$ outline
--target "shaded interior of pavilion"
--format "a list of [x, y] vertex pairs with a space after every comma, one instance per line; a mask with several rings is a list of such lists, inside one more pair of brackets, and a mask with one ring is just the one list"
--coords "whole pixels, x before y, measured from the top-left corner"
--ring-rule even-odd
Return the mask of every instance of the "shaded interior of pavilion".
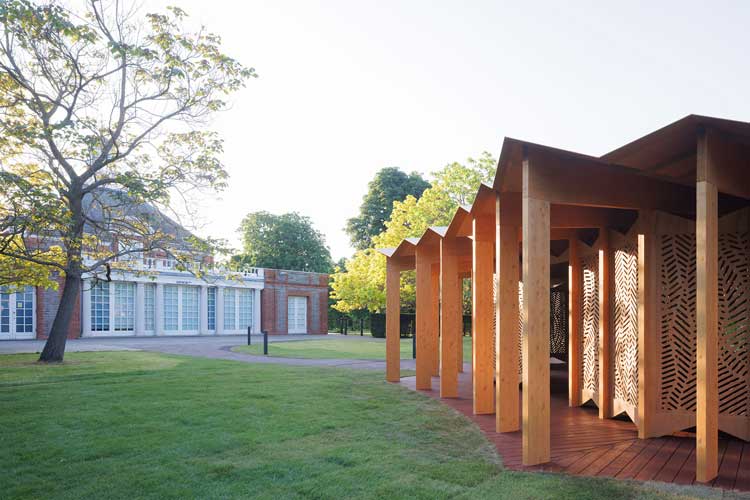
[[[466, 399], [474, 415], [494, 415], [495, 432], [520, 434], [519, 463], [528, 466], [554, 462], [551, 426], [557, 424], [553, 413], [586, 405], [593, 409], [575, 418], [618, 419], [641, 439], [684, 433], [695, 437], [695, 478], [706, 483], [718, 476], [720, 435], [750, 441], [750, 124], [691, 115], [598, 158], [506, 137], [493, 184], [480, 186], [472, 206], [459, 207], [448, 227], [429, 228], [421, 237], [405, 239], [398, 247], [380, 250], [387, 256], [386, 291], [387, 381], [399, 382], [399, 285], [402, 272], [415, 270], [417, 351], [415, 389], [438, 393], [442, 399]], [[472, 362], [464, 367], [461, 354], [462, 310], [462, 280], [469, 277], [472, 287]]]

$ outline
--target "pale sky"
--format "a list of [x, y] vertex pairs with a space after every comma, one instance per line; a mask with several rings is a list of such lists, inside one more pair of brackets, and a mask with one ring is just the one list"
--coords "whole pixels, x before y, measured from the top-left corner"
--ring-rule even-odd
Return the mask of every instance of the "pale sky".
[[230, 186], [218, 199], [203, 203], [205, 224], [199, 233], [225, 238], [240, 247], [236, 229], [245, 213], [262, 210], [278, 213], [296, 211], [311, 218], [326, 237], [334, 260], [352, 253], [344, 227], [346, 219], [356, 214], [367, 184], [378, 169], [390, 166], [427, 173], [487, 150], [497, 157], [504, 135], [598, 156], [692, 112], [750, 122], [750, 1], [573, 2], [431, 1], [311, 1], [145, 0], [143, 10], [149, 12], [167, 5], [179, 5], [197, 22], [223, 37], [225, 53], [256, 69], [260, 76], [231, 98], [232, 108], [218, 115], [212, 126], [225, 140], [224, 161], [231, 175]]

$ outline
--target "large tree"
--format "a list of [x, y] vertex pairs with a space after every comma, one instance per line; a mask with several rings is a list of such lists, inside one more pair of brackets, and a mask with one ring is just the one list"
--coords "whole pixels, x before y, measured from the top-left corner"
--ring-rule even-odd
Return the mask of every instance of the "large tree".
[[107, 279], [112, 266], [126, 266], [148, 252], [160, 250], [187, 262], [208, 249], [186, 241], [183, 230], [160, 214], [175, 208], [173, 200], [187, 200], [196, 189], [221, 189], [228, 178], [218, 156], [222, 148], [221, 139], [205, 128], [206, 118], [225, 107], [225, 98], [256, 74], [220, 51], [220, 38], [202, 29], [193, 32], [184, 27], [186, 13], [176, 7], [159, 14], [141, 14], [127, 2], [91, 0], [74, 11], [56, 2], [42, 3], [25, 0], [4, 0], [0, 5], [0, 252], [5, 257], [49, 268], [65, 278], [60, 304], [40, 361], [62, 361], [66, 336], [84, 274]]
[[232, 263], [236, 267], [246, 266], [328, 273], [333, 267], [330, 251], [326, 245], [324, 235], [313, 227], [311, 219], [295, 212], [277, 215], [262, 211], [248, 214], [243, 219], [239, 230], [243, 239], [243, 253], [232, 258]]
[[[469, 158], [465, 165], [455, 162], [434, 173], [432, 186], [426, 190], [419, 199], [409, 195], [405, 200], [394, 202], [394, 208], [389, 220], [385, 222], [386, 229], [373, 239], [373, 248], [358, 251], [332, 277], [332, 298], [336, 301], [334, 308], [342, 312], [348, 312], [365, 309], [375, 312], [385, 308], [385, 258], [376, 248], [396, 247], [405, 237], [420, 237], [429, 226], [448, 224], [459, 205], [472, 203], [481, 181], [492, 181], [496, 167], [496, 162], [489, 153], [485, 152], [477, 159]], [[402, 281], [401, 300], [405, 309], [413, 309], [415, 298], [413, 274], [407, 273]]]
[[410, 195], [418, 199], [430, 185], [419, 173], [415, 172], [408, 174], [395, 167], [388, 167], [378, 171], [368, 185], [368, 189], [360, 207], [359, 215], [347, 221], [346, 230], [354, 247], [358, 250], [363, 250], [371, 246], [373, 237], [381, 233], [385, 228], [385, 223], [392, 213], [394, 201], [401, 201]]

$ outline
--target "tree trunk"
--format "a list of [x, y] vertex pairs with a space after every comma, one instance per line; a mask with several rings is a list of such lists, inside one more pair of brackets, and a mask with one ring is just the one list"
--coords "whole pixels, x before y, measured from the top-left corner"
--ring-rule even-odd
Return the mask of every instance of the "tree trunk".
[[71, 320], [76, 307], [81, 285], [81, 276], [74, 273], [68, 273], [65, 278], [64, 287], [59, 306], [48, 338], [39, 359], [42, 362], [62, 362], [65, 350], [67, 336]]

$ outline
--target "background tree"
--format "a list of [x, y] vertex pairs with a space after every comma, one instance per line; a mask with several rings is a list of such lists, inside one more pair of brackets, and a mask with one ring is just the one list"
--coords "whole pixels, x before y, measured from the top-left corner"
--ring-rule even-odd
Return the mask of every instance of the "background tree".
[[263, 211], [248, 214], [242, 221], [239, 229], [243, 239], [243, 253], [232, 258], [232, 266], [239, 268], [245, 266], [327, 273], [332, 272], [333, 264], [329, 249], [326, 245], [324, 235], [313, 227], [311, 219], [294, 212], [280, 215], [276, 215]]
[[[459, 204], [471, 204], [482, 181], [492, 181], [496, 168], [496, 160], [486, 151], [477, 160], [469, 158], [465, 165], [455, 162], [434, 173], [432, 186], [426, 190], [419, 199], [409, 195], [402, 201], [395, 201], [390, 219], [385, 223], [386, 229], [372, 239], [373, 247], [359, 251], [345, 263], [345, 269], [332, 275], [332, 297], [336, 302], [334, 307], [341, 312], [347, 312], [364, 309], [376, 312], [385, 308], [385, 257], [374, 249], [396, 247], [405, 237], [420, 237], [429, 226], [448, 225]], [[402, 280], [401, 301], [405, 310], [413, 310], [415, 297], [413, 273], [405, 273]]]
[[220, 38], [202, 29], [192, 33], [183, 27], [185, 12], [173, 7], [165, 13], [140, 15], [127, 2], [91, 0], [74, 12], [55, 2], [39, 3], [23, 0], [5, 0], [0, 6], [0, 254], [4, 257], [45, 267], [64, 277], [64, 292], [40, 361], [62, 361], [66, 336], [84, 273], [107, 280], [111, 266], [124, 265], [146, 252], [160, 250], [186, 263], [207, 250], [208, 241], [187, 241], [179, 225], [158, 215], [173, 208], [172, 199], [183, 199], [197, 189], [215, 190], [224, 187], [227, 175], [218, 157], [223, 145], [215, 134], [200, 129], [209, 115], [225, 107], [224, 98], [256, 73], [220, 52]]
[[347, 221], [346, 231], [349, 235], [353, 246], [358, 250], [362, 250], [371, 246], [372, 238], [382, 232], [385, 228], [385, 223], [391, 215], [394, 201], [402, 201], [409, 195], [419, 198], [430, 185], [418, 172], [407, 174], [394, 166], [377, 171], [373, 180], [369, 182], [367, 192], [360, 207], [359, 215]]

